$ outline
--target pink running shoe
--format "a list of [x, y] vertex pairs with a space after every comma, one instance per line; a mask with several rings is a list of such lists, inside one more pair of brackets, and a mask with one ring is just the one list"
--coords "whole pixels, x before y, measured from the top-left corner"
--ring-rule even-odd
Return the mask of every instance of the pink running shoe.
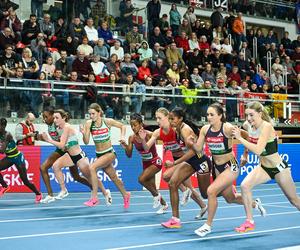
[[36, 204], [40, 203], [40, 202], [42, 199], [42, 193], [38, 194], [40, 195], [36, 195], [35, 202]]
[[129, 208], [130, 204], [130, 198], [131, 194], [132, 193], [128, 192], [124, 199], [124, 208], [127, 209]]
[[247, 220], [239, 227], [235, 228], [235, 231], [241, 233], [245, 233], [247, 232], [255, 229], [255, 224], [250, 222], [251, 221]]
[[1, 197], [7, 192], [10, 190], [10, 186], [6, 187], [7, 188], [3, 187], [2, 187], [0, 191], [0, 197]]
[[181, 224], [180, 219], [179, 219], [172, 217], [171, 219], [166, 222], [160, 224], [163, 226], [163, 227], [171, 229], [177, 229], [181, 228]]
[[93, 207], [99, 204], [100, 203], [98, 199], [99, 198], [92, 198], [86, 202], [84, 202], [85, 207], [86, 206]]

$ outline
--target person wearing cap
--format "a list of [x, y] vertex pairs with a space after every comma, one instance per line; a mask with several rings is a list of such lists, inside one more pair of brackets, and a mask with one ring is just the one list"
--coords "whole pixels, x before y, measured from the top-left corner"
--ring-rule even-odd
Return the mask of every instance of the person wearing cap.
[[26, 146], [34, 145], [35, 143], [36, 132], [33, 123], [35, 121], [35, 117], [33, 113], [28, 113], [25, 120], [16, 125], [15, 132], [17, 143], [17, 145], [21, 145]]

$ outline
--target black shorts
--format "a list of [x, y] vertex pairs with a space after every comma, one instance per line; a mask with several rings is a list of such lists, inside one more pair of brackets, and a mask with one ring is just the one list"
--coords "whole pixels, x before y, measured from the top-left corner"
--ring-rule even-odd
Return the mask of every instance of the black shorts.
[[281, 162], [277, 165], [277, 166], [273, 168], [274, 167], [270, 168], [266, 167], [261, 164], [261, 166], [265, 172], [269, 175], [271, 179], [275, 179], [275, 176], [279, 173], [283, 171], [285, 169], [290, 167], [288, 166], [287, 162], [283, 161]]
[[196, 154], [188, 160], [186, 162], [193, 167], [198, 174], [206, 174], [211, 172], [212, 166], [211, 162], [208, 156], [204, 155], [203, 154], [200, 158], [198, 155], [199, 154]]
[[63, 156], [66, 152], [59, 148], [56, 148], [57, 149], [53, 152], [60, 154], [58, 155]]
[[72, 161], [74, 164], [75, 166], [77, 162], [83, 158], [87, 157], [86, 156], [84, 152], [82, 150], [81, 153], [77, 155], [73, 155], [73, 156], [68, 153], [69, 154], [71, 159], [72, 159]]
[[103, 153], [96, 152], [96, 158], [99, 158], [104, 155], [110, 153], [114, 153], [116, 157], [116, 154], [114, 150], [115, 149], [112, 149], [108, 151]]
[[231, 171], [234, 172], [238, 172], [239, 170], [239, 166], [237, 160], [234, 158], [231, 159], [231, 160], [221, 165], [214, 164], [216, 163], [213, 160], [213, 165], [215, 169], [217, 169], [220, 174], [227, 168], [230, 167]]

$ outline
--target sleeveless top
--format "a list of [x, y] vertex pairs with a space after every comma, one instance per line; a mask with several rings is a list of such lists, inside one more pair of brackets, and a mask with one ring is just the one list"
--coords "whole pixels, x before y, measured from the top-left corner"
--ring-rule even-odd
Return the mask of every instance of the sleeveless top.
[[163, 146], [165, 150], [169, 150], [173, 153], [182, 151], [182, 146], [178, 140], [176, 132], [171, 128], [169, 130], [168, 134], [164, 134], [163, 130], [164, 129], [160, 128], [160, 137], [163, 142]]
[[[265, 149], [263, 151], [260, 156], [267, 156], [275, 153], [278, 152], [278, 145], [277, 138], [275, 137], [267, 142]], [[259, 136], [261, 133], [261, 132], [260, 128], [254, 131], [250, 125], [248, 126], [249, 142], [256, 144], [257, 144], [259, 137]]]
[[154, 143], [148, 151], [145, 151], [143, 147], [142, 142], [138, 142], [134, 136], [133, 141], [133, 145], [134, 143], [135, 147], [140, 154], [142, 159], [142, 161], [149, 161], [157, 157], [158, 155], [157, 153], [155, 144]]
[[78, 134], [76, 133], [74, 134], [69, 136], [67, 140], [67, 142], [65, 148], [68, 149], [69, 149], [74, 146], [79, 144], [78, 139], [79, 141], [78, 136]]
[[93, 120], [91, 124], [90, 130], [93, 140], [95, 144], [102, 143], [106, 143], [104, 142], [110, 141], [111, 135], [111, 130], [106, 124], [104, 119], [102, 119], [102, 122], [100, 127], [99, 128]]
[[205, 139], [208, 146], [213, 156], [214, 155], [221, 155], [226, 154], [230, 152], [232, 152], [232, 148], [229, 148], [228, 138], [226, 137], [224, 133], [223, 128], [224, 123], [222, 123], [221, 129], [218, 131], [214, 132], [211, 130], [212, 126], [210, 126], [205, 136]]
[[[5, 153], [7, 157], [12, 158], [17, 156], [21, 153], [17, 148], [16, 142], [13, 140], [12, 140], [8, 142], [6, 146], [5, 150], [4, 154]], [[6, 132], [4, 135], [0, 135], [0, 144], [4, 143], [6, 139], [5, 140]], [[13, 152], [15, 152], [14, 154], [10, 154]]]

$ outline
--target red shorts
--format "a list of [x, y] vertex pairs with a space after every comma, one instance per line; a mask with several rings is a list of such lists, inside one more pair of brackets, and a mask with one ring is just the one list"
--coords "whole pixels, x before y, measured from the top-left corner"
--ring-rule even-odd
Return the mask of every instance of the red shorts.
[[156, 166], [158, 169], [162, 169], [162, 161], [160, 157], [158, 156], [154, 158], [153, 159], [148, 161], [144, 161], [142, 162], [143, 164], [143, 169], [145, 169], [152, 165]]

